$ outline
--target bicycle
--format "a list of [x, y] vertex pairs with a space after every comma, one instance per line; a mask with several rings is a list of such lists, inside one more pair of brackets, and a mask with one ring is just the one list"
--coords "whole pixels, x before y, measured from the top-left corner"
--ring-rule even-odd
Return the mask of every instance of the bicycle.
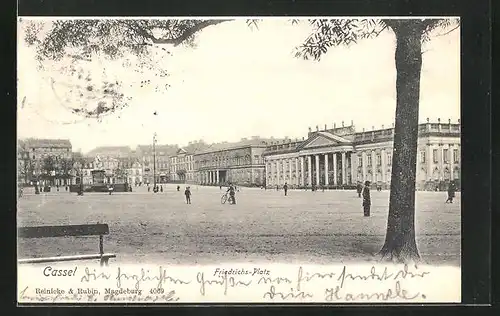
[[225, 204], [228, 199], [228, 192], [225, 192], [221, 197], [221, 204]]

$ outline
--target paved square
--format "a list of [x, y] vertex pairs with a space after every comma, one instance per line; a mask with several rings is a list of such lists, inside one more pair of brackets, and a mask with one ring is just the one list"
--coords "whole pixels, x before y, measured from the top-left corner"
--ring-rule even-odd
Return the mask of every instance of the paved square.
[[[286, 198], [283, 191], [244, 188], [237, 194], [237, 205], [221, 204], [220, 199], [223, 192], [217, 187], [204, 187], [192, 186], [192, 205], [185, 204], [183, 185], [180, 192], [176, 192], [175, 185], [163, 185], [165, 192], [155, 194], [147, 191], [146, 187], [137, 188], [131, 193], [87, 193], [83, 196], [63, 191], [36, 195], [28, 192], [18, 201], [18, 225], [23, 226], [107, 223], [110, 227], [110, 235], [104, 237], [104, 251], [117, 253], [117, 261], [130, 263], [203, 264], [232, 261], [239, 262], [274, 261], [278, 262], [322, 264], [354, 261], [367, 262], [375, 259], [372, 255], [380, 249], [384, 241], [388, 213], [389, 191], [372, 192], [372, 216], [368, 218], [363, 217], [361, 200], [354, 191], [332, 191], [318, 192], [291, 190]], [[417, 192], [416, 230], [418, 247], [424, 260], [433, 264], [460, 265], [461, 226], [460, 221], [460, 193], [453, 204], [445, 204], [446, 192]], [[94, 253], [98, 250], [98, 237], [69, 237], [25, 240], [19, 240], [19, 258]]]

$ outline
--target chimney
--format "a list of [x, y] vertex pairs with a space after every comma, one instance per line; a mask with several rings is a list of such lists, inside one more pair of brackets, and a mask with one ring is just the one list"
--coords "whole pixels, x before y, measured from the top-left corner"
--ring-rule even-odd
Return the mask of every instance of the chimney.
[[384, 125], [382, 125], [382, 129], [384, 129]]
[[319, 131], [319, 127], [320, 126], [316, 125], [316, 131]]
[[441, 132], [441, 125], [440, 121], [441, 121], [439, 117], [438, 120], [438, 131]]
[[392, 126], [393, 129], [394, 127], [394, 123], [393, 122], [391, 126]]
[[324, 129], [326, 132], [327, 128], [327, 124], [325, 124], [325, 127]]
[[351, 122], [351, 126], [354, 126], [353, 121], [352, 119]]
[[344, 127], [344, 121], [342, 121], [342, 127]]
[[336, 123], [334, 123], [334, 130], [336, 127]]
[[426, 121], [428, 124], [430, 122], [429, 118], [427, 118]]
[[451, 119], [448, 120], [449, 124], [451, 124]]
[[364, 129], [363, 127], [362, 132], [365, 132], [365, 128]]
[[312, 131], [311, 127], [308, 128], [310, 134], [311, 130]]
[[304, 137], [302, 137], [302, 141], [304, 141]]
[[374, 126], [372, 126], [372, 131], [375, 130]]
[[437, 121], [438, 121], [439, 124], [440, 122], [440, 118], [439, 117]]

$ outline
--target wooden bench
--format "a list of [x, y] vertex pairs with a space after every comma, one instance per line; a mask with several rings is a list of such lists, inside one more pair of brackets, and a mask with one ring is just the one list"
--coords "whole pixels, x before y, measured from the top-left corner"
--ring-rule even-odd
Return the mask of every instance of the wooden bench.
[[18, 238], [44, 238], [55, 237], [78, 236], [99, 236], [99, 254], [63, 256], [38, 258], [20, 259], [17, 261], [21, 264], [30, 263], [62, 262], [60, 261], [92, 260], [100, 259], [100, 265], [108, 265], [108, 260], [111, 258], [116, 258], [116, 254], [104, 253], [103, 246], [103, 236], [109, 234], [109, 228], [107, 224], [98, 224], [79, 225], [53, 226], [23, 227], [18, 228]]

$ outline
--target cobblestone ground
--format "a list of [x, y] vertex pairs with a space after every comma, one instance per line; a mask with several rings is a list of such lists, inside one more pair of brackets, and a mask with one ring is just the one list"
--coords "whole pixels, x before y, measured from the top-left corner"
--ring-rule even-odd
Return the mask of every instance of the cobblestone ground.
[[[374, 254], [383, 246], [387, 220], [389, 197], [389, 191], [372, 192], [372, 217], [363, 218], [361, 202], [354, 191], [332, 191], [320, 192], [290, 191], [286, 198], [283, 191], [244, 188], [237, 194], [237, 205], [220, 204], [221, 192], [219, 188], [192, 186], [192, 205], [185, 204], [183, 188], [178, 193], [173, 185], [164, 185], [164, 192], [155, 194], [148, 192], [146, 187], [137, 188], [131, 193], [86, 193], [83, 197], [64, 191], [35, 195], [27, 189], [18, 204], [18, 226], [106, 223], [110, 225], [110, 234], [104, 239], [104, 251], [116, 253], [118, 262], [137, 263], [194, 264], [214, 264], [220, 262], [252, 262], [271, 261], [293, 263], [330, 264], [345, 262], [369, 262], [375, 260]], [[445, 204], [446, 192], [417, 192], [417, 206], [416, 219], [417, 241], [421, 256], [428, 263], [460, 266], [460, 194], [454, 204]], [[19, 240], [19, 258], [75, 254], [96, 253], [98, 249], [98, 236]]]

